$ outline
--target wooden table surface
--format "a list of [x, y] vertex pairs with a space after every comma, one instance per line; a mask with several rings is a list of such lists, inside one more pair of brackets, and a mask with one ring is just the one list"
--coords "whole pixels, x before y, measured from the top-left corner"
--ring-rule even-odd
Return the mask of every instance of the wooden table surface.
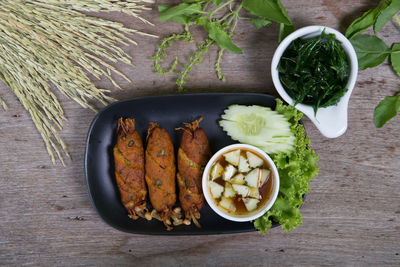
[[[372, 120], [374, 108], [384, 96], [394, 94], [400, 90], [400, 80], [386, 62], [379, 67], [359, 72], [358, 80], [349, 104], [349, 127], [344, 135], [335, 139], [324, 138], [307, 118], [303, 120], [313, 148], [320, 157], [320, 173], [310, 182], [311, 189], [302, 208], [303, 224], [294, 231], [286, 232], [279, 228], [273, 228], [267, 236], [256, 232], [237, 234], [201, 236], [151, 236], [127, 234], [114, 229], [101, 220], [90, 203], [85, 183], [83, 161], [86, 136], [90, 123], [96, 114], [61, 96], [68, 120], [61, 134], [67, 144], [73, 159], [66, 167], [51, 164], [43, 143], [28, 114], [7, 87], [1, 83], [0, 93], [10, 106], [9, 110], [0, 112], [0, 265], [190, 265], [367, 265], [375, 266], [400, 264], [400, 115], [381, 129], [376, 129]], [[188, 92], [258, 92], [277, 95], [272, 83], [269, 66], [277, 43], [278, 26], [273, 26], [257, 30], [244, 20], [239, 24], [234, 40], [243, 50], [243, 55], [225, 53], [222, 67], [227, 79], [226, 83], [218, 82], [213, 67], [217, 51], [213, 49], [201, 65], [195, 69], [186, 87]], [[117, 79], [125, 90], [119, 92], [106, 80], [94, 81], [96, 85], [113, 89], [112, 96], [118, 99], [127, 99], [142, 96], [177, 93], [173, 75], [159, 76], [153, 73], [149, 59], [153, 55], [157, 39], [136, 36], [139, 45], [123, 48], [134, 57], [135, 68], [120, 64], [114, 65], [134, 81], [130, 83]], [[376, 4], [373, 0], [340, 1], [324, 0], [282, 0], [296, 26], [325, 25], [344, 31], [351, 21]], [[175, 23], [159, 23], [155, 11], [143, 13], [145, 17], [154, 22], [156, 27], [146, 26], [130, 17], [103, 13], [102, 17], [110, 18], [163, 37], [183, 29]], [[389, 44], [399, 40], [399, 29], [392, 23], [388, 23], [379, 34]], [[188, 56], [195, 46], [180, 45], [170, 53]], [[205, 33], [195, 29], [194, 34], [197, 40]]]

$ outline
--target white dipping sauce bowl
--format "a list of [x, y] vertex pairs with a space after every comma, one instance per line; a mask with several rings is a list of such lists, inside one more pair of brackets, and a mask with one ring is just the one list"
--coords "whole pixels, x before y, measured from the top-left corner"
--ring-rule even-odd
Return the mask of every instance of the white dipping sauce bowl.
[[[217, 214], [226, 219], [233, 221], [240, 222], [244, 222], [254, 220], [263, 215], [272, 207], [277, 197], [279, 192], [280, 182], [279, 174], [274, 162], [272, 160], [265, 152], [258, 148], [251, 145], [243, 144], [234, 144], [225, 147], [216, 152], [209, 161], [206, 166], [203, 173], [202, 180], [202, 185], [203, 193], [208, 204]], [[243, 149], [252, 152], [254, 152], [262, 157], [264, 161], [268, 162], [273, 179], [273, 191], [269, 199], [264, 203], [262, 207], [258, 207], [255, 211], [245, 215], [234, 215], [229, 213], [218, 207], [210, 194], [209, 185], [208, 185], [210, 174], [211, 168], [216, 161], [226, 152], [231, 151], [237, 149]]]
[[343, 49], [347, 55], [350, 67], [350, 73], [348, 82], [346, 86], [348, 90], [337, 105], [324, 108], [319, 108], [315, 117], [313, 106], [300, 103], [295, 106], [295, 108], [304, 113], [315, 125], [324, 136], [330, 138], [335, 138], [340, 136], [345, 133], [348, 123], [348, 103], [356, 82], [358, 71], [358, 62], [356, 53], [350, 41], [342, 34], [337, 30], [324, 26], [307, 26], [299, 29], [286, 37], [280, 44], [276, 50], [273, 57], [271, 67], [272, 80], [276, 89], [282, 98], [290, 105], [294, 105], [295, 101], [291, 98], [282, 85], [279, 78], [278, 65], [283, 54], [292, 41], [298, 38], [309, 39], [319, 35], [324, 31], [328, 34], [333, 33], [342, 44]]

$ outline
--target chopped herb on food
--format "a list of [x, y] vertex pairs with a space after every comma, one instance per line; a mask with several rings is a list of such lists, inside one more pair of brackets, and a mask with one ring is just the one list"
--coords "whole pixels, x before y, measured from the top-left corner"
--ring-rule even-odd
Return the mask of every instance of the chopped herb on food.
[[287, 93], [294, 99], [295, 105], [301, 103], [313, 106], [315, 113], [317, 112], [318, 108], [336, 105], [347, 90], [346, 86], [350, 73], [350, 69], [347, 57], [345, 52], [341, 45], [341, 42], [336, 39], [334, 34], [327, 34], [323, 31], [322, 34], [313, 38], [308, 40], [300, 38], [296, 39], [292, 42], [284, 53], [280, 61], [278, 68], [280, 80]]

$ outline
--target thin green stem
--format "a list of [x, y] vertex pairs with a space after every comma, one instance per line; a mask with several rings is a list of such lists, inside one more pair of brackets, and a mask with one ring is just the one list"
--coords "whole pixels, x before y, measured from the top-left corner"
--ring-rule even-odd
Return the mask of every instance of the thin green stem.
[[189, 27], [186, 23], [185, 27], [185, 31], [183, 33], [179, 34], [173, 34], [170, 36], [163, 39], [154, 57], [150, 58], [152, 59], [150, 60], [154, 62], [153, 68], [156, 72], [156, 74], [167, 74], [172, 73], [176, 68], [178, 63], [178, 59], [176, 56], [169, 69], [164, 69], [161, 65], [161, 64], [168, 55], [166, 51], [167, 48], [171, 46], [173, 42], [181, 40], [185, 42], [189, 42], [193, 41], [193, 39], [191, 35], [189, 29]]
[[[234, 23], [231, 28], [229, 35], [230, 36], [232, 36], [237, 25], [237, 24], [239, 17], [239, 12], [242, 7], [242, 4], [234, 11], [231, 10], [229, 14], [228, 14], [220, 20], [221, 22], [225, 20], [230, 16], [232, 16], [227, 23], [229, 26], [234, 20]], [[221, 66], [223, 53], [224, 53], [225, 49], [221, 48], [220, 48], [215, 66], [215, 69], [217, 73], [217, 77], [223, 82], [227, 81], [226, 80], [225, 76], [223, 75]]]
[[225, 15], [225, 16], [218, 20], [219, 24], [220, 23], [226, 20], [231, 16], [235, 14], [233, 12], [229, 12], [229, 13]]
[[202, 9], [202, 11], [206, 12], [207, 8], [208, 8], [209, 4], [211, 1], [211, 0], [207, 2]]
[[191, 72], [192, 72], [192, 68], [202, 62], [203, 58], [201, 55], [207, 53], [210, 46], [211, 47], [214, 43], [214, 41], [208, 38], [207, 38], [205, 43], [198, 46], [198, 50], [194, 52], [194, 53], [189, 59], [189, 65], [185, 64], [185, 68], [183, 72], [178, 73], [179, 78], [177, 79], [176, 84], [178, 85], [178, 89], [179, 91], [183, 91], [183, 86], [186, 82], [188, 78], [187, 77], [190, 71]]
[[230, 25], [234, 19], [234, 23], [231, 29], [229, 36], [232, 36], [235, 29], [236, 28], [239, 16], [238, 14], [242, 7], [242, 3], [236, 10], [231, 12], [230, 14], [234, 15], [228, 20], [227, 24]]
[[230, 0], [226, 2], [217, 6], [217, 8], [210, 12], [206, 17], [209, 17], [210, 22], [211, 20], [213, 15], [218, 11], [228, 5], [234, 1], [235, 0]]

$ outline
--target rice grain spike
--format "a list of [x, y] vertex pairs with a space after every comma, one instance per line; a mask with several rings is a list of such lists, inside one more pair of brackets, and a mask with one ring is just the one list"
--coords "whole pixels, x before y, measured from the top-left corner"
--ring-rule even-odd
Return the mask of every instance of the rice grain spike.
[[[23, 106], [29, 113], [45, 144], [48, 154], [55, 165], [57, 157], [64, 166], [64, 157], [70, 158], [66, 145], [57, 132], [62, 129], [63, 122], [66, 118], [62, 106], [48, 84], [51, 83], [64, 95], [72, 99], [85, 108], [95, 109], [89, 101], [93, 100], [105, 104], [115, 100], [107, 95], [108, 90], [95, 87], [88, 77], [86, 73], [93, 75], [97, 79], [107, 77], [115, 87], [120, 88], [111, 75], [113, 73], [130, 82], [129, 78], [107, 62], [121, 62], [133, 66], [131, 57], [117, 45], [137, 44], [131, 37], [132, 33], [152, 37], [156, 36], [143, 32], [127, 28], [120, 23], [107, 20], [88, 15], [81, 12], [122, 12], [134, 17], [147, 24], [153, 25], [139, 15], [141, 11], [150, 9], [142, 4], [154, 2], [146, 0], [142, 1], [134, 0], [117, 1], [113, 0], [2, 0], [0, 4], [0, 78], [15, 94]], [[6, 110], [7, 104], [0, 97], [0, 105]]]

